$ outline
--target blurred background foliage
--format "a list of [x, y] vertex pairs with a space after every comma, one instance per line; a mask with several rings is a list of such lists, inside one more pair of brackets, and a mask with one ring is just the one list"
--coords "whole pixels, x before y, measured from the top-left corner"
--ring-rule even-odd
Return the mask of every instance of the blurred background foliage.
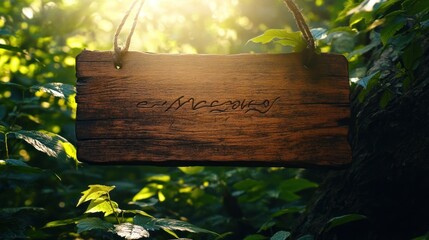
[[[0, 229], [0, 239], [26, 238], [87, 239], [121, 239], [118, 229], [112, 230], [110, 224], [117, 220], [102, 216], [106, 208], [92, 214], [84, 203], [76, 207], [82, 192], [88, 189], [88, 185], [97, 184], [117, 187], [107, 195], [107, 191], [96, 196], [113, 201], [123, 210], [140, 210], [156, 219], [173, 219], [191, 223], [198, 227], [158, 221], [159, 226], [145, 224], [147, 230], [165, 229], [151, 232], [152, 239], [167, 239], [180, 236], [195, 239], [286, 239], [297, 217], [302, 213], [323, 175], [323, 170], [309, 173], [302, 169], [242, 167], [199, 167], [95, 166], [79, 163], [76, 158], [74, 128], [76, 105], [74, 100], [75, 58], [83, 49], [98, 50], [112, 50], [114, 32], [131, 2], [123, 0], [3, 0], [0, 4], [0, 134]], [[297, 30], [292, 16], [282, 1], [236, 0], [218, 1], [185, 0], [177, 1], [146, 0], [129, 50], [162, 53], [186, 53], [219, 54], [258, 52], [278, 53], [292, 51], [290, 47], [272, 43], [258, 44], [247, 41], [269, 29]], [[311, 28], [317, 28], [326, 35], [318, 40], [321, 51], [342, 53], [349, 57], [352, 78], [356, 81], [370, 77], [365, 60], [365, 53], [381, 45], [378, 33], [367, 27], [376, 22], [377, 16], [369, 17], [373, 8], [365, 9], [371, 1], [365, 1], [359, 6], [359, 1], [325, 0], [296, 0]], [[123, 221], [136, 223], [137, 214], [123, 217]], [[130, 28], [128, 24], [119, 38], [125, 40]], [[362, 16], [349, 23], [350, 16], [358, 14]], [[208, 229], [221, 235], [213, 234], [197, 227]], [[367, 47], [359, 52], [352, 51]], [[330, 32], [326, 29], [337, 29]]]

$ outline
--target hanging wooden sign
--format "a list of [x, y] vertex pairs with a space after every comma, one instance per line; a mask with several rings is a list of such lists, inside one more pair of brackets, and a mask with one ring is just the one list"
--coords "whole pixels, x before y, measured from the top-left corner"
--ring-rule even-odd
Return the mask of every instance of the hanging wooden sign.
[[347, 139], [349, 111], [349, 90], [347, 61], [343, 56], [327, 54], [317, 55], [313, 67], [307, 68], [302, 64], [301, 53], [283, 54], [194, 55], [153, 54], [136, 52], [128, 52], [123, 59], [123, 68], [117, 69], [112, 65], [112, 52], [83, 51], [77, 58], [77, 117], [76, 126], [78, 157], [81, 161], [95, 163], [131, 163], [189, 165], [241, 165], [318, 166], [340, 166], [351, 162], [350, 148]]

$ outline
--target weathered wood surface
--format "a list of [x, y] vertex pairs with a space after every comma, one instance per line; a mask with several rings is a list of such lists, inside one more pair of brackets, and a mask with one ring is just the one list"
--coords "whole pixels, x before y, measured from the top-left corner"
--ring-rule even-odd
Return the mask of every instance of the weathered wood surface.
[[340, 166], [350, 162], [351, 156], [347, 139], [349, 111], [349, 91], [347, 62], [343, 56], [323, 54], [318, 56], [316, 64], [311, 70], [303, 67], [300, 54], [250, 54], [228, 55], [179, 55], [130, 52], [125, 55], [122, 68], [118, 70], [113, 65], [111, 52], [100, 52], [84, 51], [77, 57], [77, 93], [76, 100], [78, 104], [76, 127], [78, 158], [82, 161], [96, 163], [130, 163], [190, 165], [241, 165], [246, 164], [261, 165], [300, 166]]

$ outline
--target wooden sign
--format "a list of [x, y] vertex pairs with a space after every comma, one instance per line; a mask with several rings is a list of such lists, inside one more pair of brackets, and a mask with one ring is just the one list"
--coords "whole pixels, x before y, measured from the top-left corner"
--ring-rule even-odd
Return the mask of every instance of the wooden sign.
[[236, 165], [319, 166], [340, 166], [351, 162], [350, 148], [347, 140], [349, 111], [349, 89], [347, 60], [341, 55], [319, 54], [312, 68], [303, 67], [300, 53], [284, 54], [193, 55], [156, 54], [129, 52], [123, 57], [123, 67], [117, 70], [113, 65], [111, 52], [84, 51], [77, 57], [77, 101], [78, 105], [76, 126], [78, 157], [81, 161], [95, 163], [139, 163], [161, 165]]

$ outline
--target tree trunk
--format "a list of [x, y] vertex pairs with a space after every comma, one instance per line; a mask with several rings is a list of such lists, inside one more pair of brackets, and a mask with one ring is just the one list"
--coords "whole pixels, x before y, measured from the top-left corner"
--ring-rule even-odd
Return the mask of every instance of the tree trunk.
[[[429, 66], [424, 63], [429, 63], [428, 44], [428, 38], [424, 42], [423, 62], [415, 71], [416, 77], [409, 90], [400, 96], [393, 98], [384, 109], [380, 108], [379, 104], [382, 93], [382, 87], [368, 95], [365, 102], [361, 103], [357, 99], [358, 90], [353, 91], [351, 98], [351, 108], [350, 143], [352, 148], [353, 162], [349, 167], [343, 170], [332, 170], [314, 197], [307, 211], [299, 221], [294, 230], [295, 238], [308, 234], [314, 235], [316, 239], [408, 239], [425, 234], [429, 229], [429, 201], [427, 197], [429, 192]], [[357, 214], [366, 215], [366, 219], [350, 222], [331, 229], [325, 227], [330, 219], [347, 214]], [[390, 61], [390, 68], [394, 69], [396, 63], [388, 59], [387, 49], [372, 63], [375, 67], [383, 61]], [[393, 77], [394, 71], [381, 79], [381, 83]]]

